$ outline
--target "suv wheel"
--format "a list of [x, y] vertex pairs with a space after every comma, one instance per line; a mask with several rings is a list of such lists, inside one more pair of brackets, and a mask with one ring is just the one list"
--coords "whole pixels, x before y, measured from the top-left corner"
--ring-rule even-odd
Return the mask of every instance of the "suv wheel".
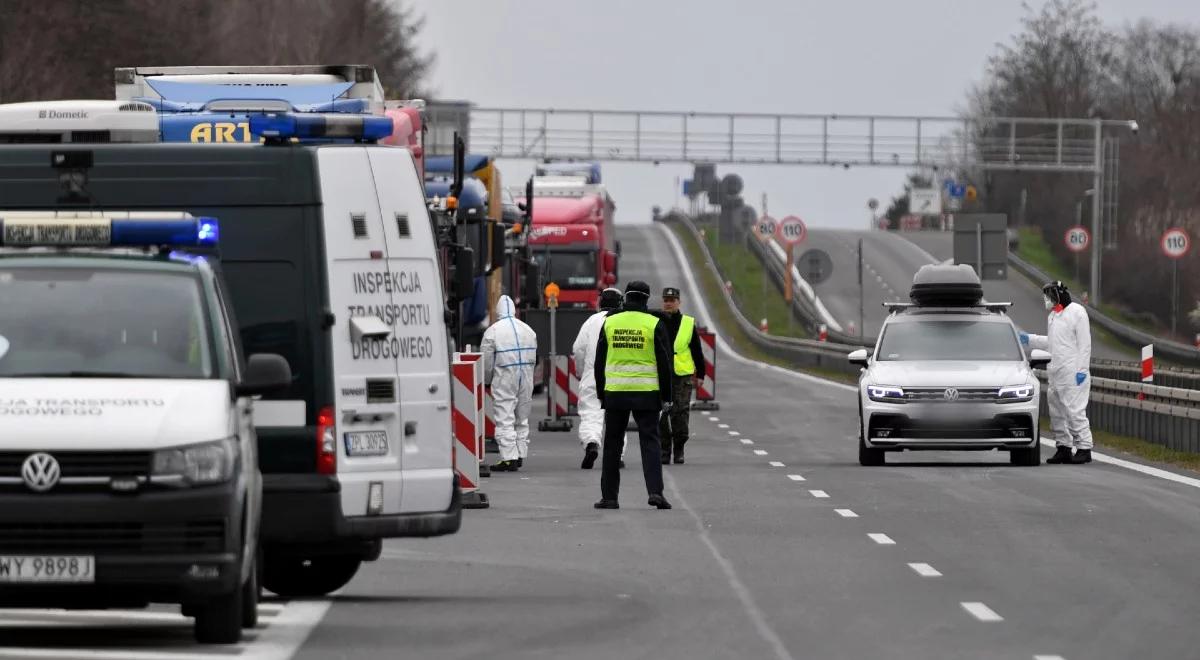
[[284, 556], [269, 556], [264, 566], [263, 583], [267, 589], [284, 598], [312, 597], [323, 596], [342, 587], [352, 579], [362, 562], [362, 555], [327, 555], [308, 557]]
[[243, 588], [243, 599], [241, 621], [241, 626], [245, 629], [254, 629], [258, 623], [258, 605], [261, 595], [260, 577], [262, 562], [261, 549], [257, 554], [249, 575]]
[[859, 461], [861, 466], [880, 466], [885, 464], [885, 451], [881, 449], [867, 447], [863, 438], [860, 435], [859, 446]]
[[1041, 462], [1041, 454], [1039, 444], [1032, 447], [1023, 449], [1016, 449], [1010, 450], [1010, 463], [1014, 465], [1023, 466], [1038, 466]]

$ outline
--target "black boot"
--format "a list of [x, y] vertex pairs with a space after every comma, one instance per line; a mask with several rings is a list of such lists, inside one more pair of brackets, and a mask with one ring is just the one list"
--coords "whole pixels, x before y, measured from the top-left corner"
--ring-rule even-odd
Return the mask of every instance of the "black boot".
[[1072, 464], [1083, 464], [1090, 463], [1092, 460], [1090, 449], [1079, 449], [1069, 461]]
[[669, 465], [671, 462], [671, 453], [667, 451], [663, 451], [660, 455], [662, 465]]
[[589, 470], [593, 468], [594, 464], [598, 457], [600, 448], [598, 443], [593, 442], [587, 444], [585, 451], [585, 456], [581, 464], [581, 469]]
[[1059, 445], [1054, 455], [1046, 460], [1046, 463], [1051, 464], [1064, 464], [1072, 462], [1072, 451], [1070, 447]]
[[493, 472], [515, 472], [519, 469], [517, 460], [502, 460], [492, 465], [491, 468]]
[[678, 444], [674, 446], [673, 454], [674, 452], [674, 464], [685, 464], [684, 449], [682, 444]]
[[663, 495], [659, 494], [649, 495], [648, 504], [662, 510], [672, 509], [671, 504], [667, 501]]
[[602, 499], [594, 503], [594, 508], [599, 509], [619, 509], [619, 502], [615, 500]]
[[517, 467], [519, 468], [523, 467], [523, 458], [519, 457], [516, 462]]

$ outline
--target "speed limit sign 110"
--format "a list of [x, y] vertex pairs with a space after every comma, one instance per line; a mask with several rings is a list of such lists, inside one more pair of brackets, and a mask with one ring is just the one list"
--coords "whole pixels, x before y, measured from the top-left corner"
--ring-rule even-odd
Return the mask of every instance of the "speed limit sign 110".
[[807, 231], [804, 223], [799, 217], [793, 216], [787, 216], [780, 222], [778, 230], [778, 237], [786, 246], [792, 246], [805, 242]]
[[1082, 252], [1088, 249], [1091, 238], [1090, 233], [1084, 226], [1075, 226], [1068, 229], [1064, 236], [1066, 247], [1073, 252]]
[[1191, 245], [1189, 236], [1185, 230], [1180, 228], [1172, 228], [1164, 232], [1161, 241], [1161, 247], [1164, 254], [1168, 257], [1174, 259], [1179, 259], [1185, 256], [1189, 253]]
[[763, 216], [756, 224], [756, 230], [760, 237], [764, 239], [768, 239], [776, 235], [778, 228], [778, 224], [776, 220], [769, 216]]

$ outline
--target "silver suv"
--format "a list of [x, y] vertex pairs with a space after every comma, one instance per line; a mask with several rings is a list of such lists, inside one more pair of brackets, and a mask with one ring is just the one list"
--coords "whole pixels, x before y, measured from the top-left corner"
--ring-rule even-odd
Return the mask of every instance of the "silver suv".
[[1019, 341], [1018, 332], [1006, 313], [1009, 303], [983, 303], [980, 283], [970, 266], [923, 266], [915, 277], [910, 303], [891, 303], [874, 352], [863, 348], [848, 355], [850, 362], [863, 368], [860, 378], [859, 460], [863, 466], [883, 465], [887, 451], [916, 450], [1008, 450], [1012, 464], [1034, 466], [1040, 463], [1039, 431], [1039, 382], [1032, 369], [1045, 367], [1051, 356], [1037, 349], [1026, 355]]

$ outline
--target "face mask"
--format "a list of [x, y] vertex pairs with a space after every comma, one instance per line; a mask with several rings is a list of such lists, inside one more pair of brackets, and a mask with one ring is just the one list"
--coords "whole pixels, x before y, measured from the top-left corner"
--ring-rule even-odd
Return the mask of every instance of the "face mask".
[[1054, 303], [1048, 296], [1044, 296], [1044, 306], [1046, 310], [1050, 310], [1054, 308]]

